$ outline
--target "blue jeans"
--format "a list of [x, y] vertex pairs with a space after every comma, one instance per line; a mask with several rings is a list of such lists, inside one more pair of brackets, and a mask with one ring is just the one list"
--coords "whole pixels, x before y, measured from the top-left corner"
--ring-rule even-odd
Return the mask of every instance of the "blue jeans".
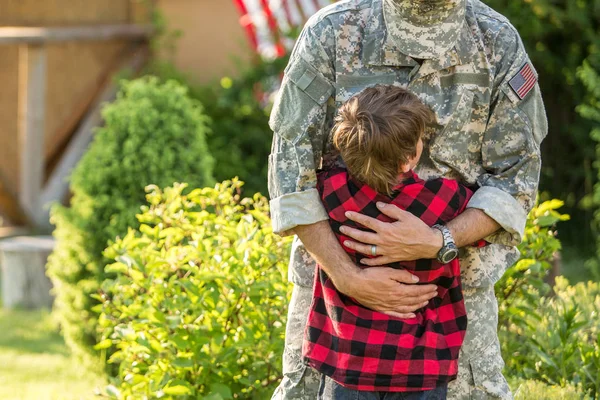
[[327, 376], [322, 374], [320, 384], [317, 400], [445, 400], [447, 397], [447, 385], [439, 386], [432, 390], [413, 392], [377, 392], [359, 391], [347, 388], [337, 383]]

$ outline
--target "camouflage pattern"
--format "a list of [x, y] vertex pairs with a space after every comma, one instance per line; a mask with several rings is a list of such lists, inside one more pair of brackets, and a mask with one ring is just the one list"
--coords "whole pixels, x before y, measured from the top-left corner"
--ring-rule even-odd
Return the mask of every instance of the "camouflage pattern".
[[400, 45], [404, 54], [417, 58], [433, 58], [442, 55], [454, 45], [464, 22], [465, 8], [465, 0], [421, 0], [415, 1], [383, 0], [384, 16], [388, 33], [394, 42]]
[[[529, 59], [517, 32], [505, 18], [477, 0], [467, 0], [464, 11], [464, 21], [457, 30], [457, 42], [441, 55], [418, 62], [389, 31], [394, 20], [402, 19], [384, 6], [384, 0], [345, 0], [325, 8], [310, 19], [300, 36], [285, 72], [283, 84], [271, 115], [270, 123], [274, 136], [269, 163], [269, 188], [274, 231], [284, 233], [295, 226], [328, 219], [316, 190], [316, 168], [335, 166], [340, 161], [331, 141], [330, 130], [336, 109], [352, 96], [367, 87], [379, 84], [391, 84], [408, 88], [435, 112], [436, 121], [427, 127], [424, 137], [424, 151], [416, 171], [424, 179], [444, 177], [480, 186], [467, 207], [482, 210], [504, 228], [487, 238], [491, 245], [484, 248], [466, 248], [461, 250], [462, 281], [469, 310], [469, 328], [461, 362], [461, 375], [472, 379], [462, 379], [453, 387], [462, 386], [460, 393], [471, 393], [470, 398], [511, 398], [504, 379], [494, 371], [500, 371], [501, 361], [496, 331], [497, 313], [492, 286], [519, 256], [515, 247], [521, 240], [528, 212], [535, 202], [541, 165], [539, 145], [547, 133], [546, 117], [538, 85], [521, 100], [507, 83]], [[290, 280], [298, 286], [309, 288], [313, 283], [314, 262], [296, 237], [290, 264]], [[292, 308], [290, 313], [297, 318], [309, 308]], [[488, 364], [470, 360], [487, 353]], [[472, 375], [486, 372], [489, 379]], [[469, 295], [479, 300], [470, 302]]]
[[297, 399], [316, 400], [321, 377], [320, 373], [304, 364], [302, 360], [302, 342], [305, 329], [312, 300], [312, 288], [295, 285], [292, 294], [289, 306], [288, 317], [286, 326], [285, 347], [283, 357], [283, 378], [280, 384], [272, 396], [272, 400]]

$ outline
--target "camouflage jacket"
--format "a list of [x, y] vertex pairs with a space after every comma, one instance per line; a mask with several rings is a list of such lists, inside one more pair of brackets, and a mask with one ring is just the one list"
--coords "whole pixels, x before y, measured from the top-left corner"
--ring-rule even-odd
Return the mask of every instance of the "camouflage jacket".
[[[548, 131], [545, 112], [537, 83], [524, 97], [510, 83], [529, 61], [522, 42], [517, 32], [507, 19], [477, 0], [467, 0], [465, 19], [455, 45], [440, 57], [419, 62], [403, 53], [389, 21], [394, 17], [385, 14], [381, 0], [346, 0], [325, 8], [312, 17], [303, 30], [292, 53], [270, 121], [274, 136], [269, 162], [269, 188], [274, 231], [283, 233], [297, 225], [316, 223], [327, 218], [316, 189], [316, 169], [340, 163], [329, 134], [335, 113], [343, 102], [366, 87], [378, 84], [393, 84], [408, 88], [435, 112], [436, 122], [427, 128], [424, 139], [424, 151], [416, 171], [423, 179], [445, 177], [480, 186], [467, 206], [482, 210], [502, 226], [501, 230], [487, 238], [491, 245], [483, 248], [463, 248], [460, 256], [463, 287], [490, 287], [501, 277], [505, 269], [517, 260], [519, 254], [515, 246], [522, 240], [527, 214], [534, 204], [538, 186], [541, 162], [539, 145]], [[290, 281], [305, 286], [313, 285], [314, 262], [296, 237], [290, 267]]]

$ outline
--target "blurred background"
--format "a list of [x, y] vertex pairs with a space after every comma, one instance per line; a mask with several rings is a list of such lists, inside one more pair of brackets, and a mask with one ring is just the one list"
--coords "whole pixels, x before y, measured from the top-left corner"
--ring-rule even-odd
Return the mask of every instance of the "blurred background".
[[[267, 162], [272, 138], [267, 119], [292, 46], [304, 22], [330, 0], [0, 0], [0, 296], [0, 399], [160, 398], [267, 399], [280, 378], [288, 287], [285, 258], [291, 243], [270, 233], [266, 196]], [[600, 169], [597, 159], [600, 137], [600, 0], [486, 0], [489, 5], [509, 18], [519, 31], [538, 73], [549, 120], [549, 134], [542, 145], [543, 163], [538, 206], [530, 216], [521, 258], [496, 287], [500, 308], [500, 331], [507, 373], [519, 399], [596, 398], [600, 387], [599, 290], [600, 270]]]

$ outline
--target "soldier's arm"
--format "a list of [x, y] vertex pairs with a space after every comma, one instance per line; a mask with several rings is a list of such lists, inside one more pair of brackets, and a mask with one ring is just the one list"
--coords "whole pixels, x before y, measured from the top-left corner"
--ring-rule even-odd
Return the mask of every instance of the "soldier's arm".
[[495, 50], [498, 61], [492, 96], [492, 104], [481, 152], [483, 166], [486, 172], [478, 178], [479, 188], [468, 204], [467, 208], [480, 210], [500, 225], [500, 229], [485, 239], [490, 242], [508, 245], [517, 245], [522, 241], [528, 212], [532, 209], [537, 194], [541, 165], [540, 145], [547, 133], [547, 121], [539, 87], [537, 83], [537, 74], [533, 71], [536, 82], [528, 91], [528, 86], [519, 86], [520, 80], [515, 78], [526, 64], [533, 68], [517, 33], [512, 27], [507, 27], [497, 36]]
[[297, 234], [307, 249], [326, 271], [339, 290], [370, 308], [393, 315], [407, 317], [409, 313], [423, 306], [424, 302], [435, 295], [435, 289], [429, 285], [412, 287], [398, 282], [414, 283], [411, 274], [389, 268], [378, 268], [371, 271], [364, 271], [354, 265], [337, 240], [327, 221], [328, 217], [316, 189], [316, 170], [319, 166], [328, 132], [326, 125], [327, 103], [334, 91], [332, 56], [328, 49], [333, 49], [331, 27], [324, 24], [312, 27], [304, 29], [291, 56], [290, 62], [285, 71], [283, 82], [271, 115], [270, 126], [274, 133], [272, 148], [269, 160], [269, 188], [272, 223], [274, 231], [281, 234]]

